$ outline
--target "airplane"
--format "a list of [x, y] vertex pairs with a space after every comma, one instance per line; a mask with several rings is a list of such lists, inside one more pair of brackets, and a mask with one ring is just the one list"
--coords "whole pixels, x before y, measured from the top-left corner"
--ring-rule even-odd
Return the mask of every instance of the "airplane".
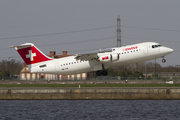
[[92, 52], [80, 54], [76, 54], [72, 56], [57, 59], [51, 58], [46, 55], [39, 50], [33, 43], [27, 43], [16, 46], [12, 46], [9, 48], [15, 48], [16, 50], [20, 55], [26, 64], [28, 66], [31, 73], [39, 73], [54, 74], [65, 75], [78, 74], [87, 72], [96, 71], [96, 76], [102, 76], [100, 75], [106, 76], [107, 74], [107, 69], [111, 67], [116, 67], [124, 65], [136, 63], [155, 59], [163, 57], [162, 61], [164, 63], [167, 61], [164, 59], [164, 55], [165, 56], [173, 52], [174, 50], [170, 48], [166, 47], [163, 46], [158, 43], [154, 42], [145, 42], [143, 43], [135, 44], [126, 46], [103, 49], [102, 49]]

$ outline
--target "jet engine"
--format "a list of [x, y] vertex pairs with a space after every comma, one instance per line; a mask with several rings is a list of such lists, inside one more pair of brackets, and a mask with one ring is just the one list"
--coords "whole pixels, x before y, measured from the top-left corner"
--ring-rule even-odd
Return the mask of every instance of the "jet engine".
[[99, 61], [104, 62], [111, 62], [119, 60], [119, 54], [115, 53], [111, 53], [113, 54], [106, 54], [102, 56], [99, 56]]

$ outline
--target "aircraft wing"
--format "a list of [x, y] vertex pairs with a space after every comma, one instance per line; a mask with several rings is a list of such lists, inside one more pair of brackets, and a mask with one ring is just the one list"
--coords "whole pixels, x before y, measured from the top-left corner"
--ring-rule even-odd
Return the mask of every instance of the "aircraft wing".
[[112, 49], [110, 48], [107, 49], [102, 49], [104, 50], [100, 49], [99, 51], [97, 51], [86, 53], [78, 54], [74, 55], [76, 56], [75, 59], [78, 60], [84, 61], [82, 60], [89, 61], [87, 60], [97, 59], [98, 57], [98, 53], [112, 52]]

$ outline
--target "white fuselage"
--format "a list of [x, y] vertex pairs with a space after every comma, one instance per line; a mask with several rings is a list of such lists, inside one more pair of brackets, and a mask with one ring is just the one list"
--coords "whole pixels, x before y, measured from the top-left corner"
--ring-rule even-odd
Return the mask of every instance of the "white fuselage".
[[38, 63], [30, 65], [28, 66], [31, 68], [30, 71], [36, 73], [58, 74], [65, 75], [76, 74], [93, 71], [102, 70], [102, 63], [104, 68], [105, 69], [116, 66], [116, 67], [119, 66], [146, 61], [163, 57], [173, 52], [173, 50], [169, 48], [162, 46], [158, 45], [158, 43], [150, 42], [145, 42], [147, 43], [143, 43], [131, 45], [120, 47], [112, 48], [112, 52], [100, 53], [98, 53], [98, 56], [110, 54], [115, 54], [115, 53], [119, 55], [119, 59], [114, 61], [109, 61], [105, 62], [97, 60], [97, 58], [92, 59], [87, 61], [83, 60], [85, 61], [76, 60], [75, 57], [75, 56], [66, 57], [58, 59], [54, 59], [49, 61]]

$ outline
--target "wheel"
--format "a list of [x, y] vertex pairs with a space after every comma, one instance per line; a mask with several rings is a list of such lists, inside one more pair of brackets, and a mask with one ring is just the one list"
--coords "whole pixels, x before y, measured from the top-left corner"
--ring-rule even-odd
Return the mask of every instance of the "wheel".
[[102, 75], [105, 76], [107, 75], [107, 71], [102, 71]]
[[99, 76], [101, 76], [102, 71], [101, 73], [101, 71], [96, 71], [96, 75]]
[[165, 63], [167, 61], [164, 59], [162, 59], [162, 62]]

